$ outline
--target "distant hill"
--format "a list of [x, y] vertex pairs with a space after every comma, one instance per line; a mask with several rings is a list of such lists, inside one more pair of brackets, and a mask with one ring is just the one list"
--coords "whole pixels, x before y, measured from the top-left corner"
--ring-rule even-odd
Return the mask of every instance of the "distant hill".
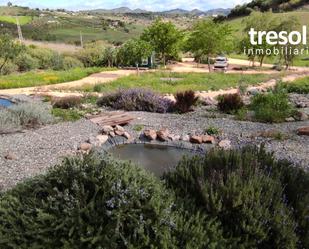
[[254, 0], [250, 2], [242, 5], [238, 5], [234, 8], [231, 11], [228, 15], [229, 18], [251, 15], [249, 14], [253, 11], [262, 11], [260, 12], [270, 11], [270, 10], [275, 13], [292, 11], [309, 4], [309, 0]]
[[155, 12], [145, 10], [141, 9], [135, 9], [133, 10], [127, 7], [119, 7], [121, 8], [109, 9], [98, 9], [86, 11], [86, 12], [99, 13], [115, 13], [119, 14], [132, 13], [137, 13], [135, 14], [142, 13], [153, 13], [165, 15], [191, 15], [198, 16], [203, 15], [207, 16], [212, 15], [223, 15], [225, 16], [229, 14], [231, 9], [224, 9], [222, 8], [209, 10], [207, 11], [203, 11], [198, 9], [188, 10], [181, 9], [179, 8], [165, 11]]

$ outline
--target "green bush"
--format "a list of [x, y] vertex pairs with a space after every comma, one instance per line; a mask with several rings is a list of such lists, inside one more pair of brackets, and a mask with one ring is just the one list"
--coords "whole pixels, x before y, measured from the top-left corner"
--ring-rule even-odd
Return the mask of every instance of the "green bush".
[[240, 109], [244, 106], [244, 104], [240, 95], [241, 94], [235, 93], [237, 94], [227, 94], [218, 96], [218, 109], [223, 112], [228, 113], [234, 113], [234, 112], [239, 110]]
[[[172, 249], [181, 248], [203, 248], [202, 244], [207, 245], [208, 238], [204, 238], [208, 234], [199, 221], [205, 218], [201, 215], [184, 214], [174, 210], [174, 197], [163, 185], [159, 180], [140, 169], [128, 163], [115, 162], [107, 158], [103, 159], [91, 155], [81, 159], [66, 159], [63, 164], [52, 169], [48, 174], [37, 177], [17, 186], [0, 197], [0, 248], [13, 249], [28, 249], [81, 248], [85, 249], [148, 248]], [[210, 223], [209, 228], [216, 229], [214, 225]]]
[[299, 79], [295, 81], [287, 83], [281, 83], [280, 85], [287, 90], [287, 92], [291, 93], [308, 94], [309, 92], [309, 77], [306, 77]]
[[257, 121], [273, 123], [276, 122], [284, 122], [286, 118], [291, 117], [293, 110], [289, 102], [288, 97], [286, 93], [282, 91], [279, 92], [272, 92], [265, 94], [258, 94], [253, 97], [250, 105], [250, 109], [254, 112], [254, 117]]
[[86, 44], [88, 45], [83, 49], [78, 52], [77, 57], [84, 65], [86, 67], [102, 66], [104, 59], [104, 52], [105, 48], [103, 44], [99, 42], [95, 42], [97, 43]]
[[63, 68], [64, 70], [68, 70], [74, 68], [81, 68], [83, 67], [83, 63], [79, 60], [76, 58], [68, 56], [65, 56], [63, 60]]
[[39, 68], [42, 69], [48, 69], [61, 70], [63, 67], [63, 56], [60, 54], [51, 50], [42, 48], [36, 48], [34, 49], [29, 49], [29, 53], [32, 57], [37, 59], [39, 62]]
[[262, 149], [245, 148], [241, 151], [222, 151], [218, 150], [209, 152], [205, 157], [196, 157], [182, 161], [173, 172], [168, 173], [164, 178], [168, 187], [174, 190], [179, 202], [186, 203], [185, 209], [192, 214], [201, 213], [210, 219], [216, 220], [223, 232], [223, 236], [230, 248], [308, 248], [309, 238], [309, 222], [308, 218], [309, 210], [309, 174], [287, 162], [273, 160], [273, 156]]
[[19, 71], [23, 72], [24, 71], [28, 71], [39, 68], [39, 63], [38, 59], [34, 58], [30, 55], [26, 53], [22, 53], [24, 54], [19, 55], [16, 60], [16, 64], [18, 67]]
[[[8, 61], [4, 66], [1, 71], [1, 74], [4, 75], [8, 75], [14, 73], [18, 71], [18, 66], [11, 61]], [[1, 58], [0, 60], [0, 65], [1, 63]]]
[[123, 248], [197, 249], [214, 248], [264, 248], [308, 248], [309, 244], [309, 174], [287, 162], [274, 160], [273, 156], [262, 149], [245, 148], [240, 151], [224, 151], [218, 150], [210, 151], [204, 156], [183, 159], [172, 173], [165, 174], [163, 182], [139, 168], [128, 163], [115, 161], [108, 157], [91, 154], [87, 156], [65, 159], [62, 164], [52, 169], [46, 174], [28, 180], [0, 195], [0, 248], [15, 249], [90, 248], [114, 249]]

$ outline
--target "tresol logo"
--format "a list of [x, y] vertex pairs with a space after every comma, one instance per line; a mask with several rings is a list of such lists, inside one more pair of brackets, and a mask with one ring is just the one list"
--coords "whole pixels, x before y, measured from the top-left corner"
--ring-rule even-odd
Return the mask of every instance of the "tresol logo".
[[270, 45], [288, 45], [286, 44], [295, 45], [307, 45], [307, 26], [304, 25], [301, 32], [297, 31], [288, 32], [286, 31], [282, 31], [278, 32], [274, 31], [257, 31], [253, 28], [252, 27], [248, 33], [250, 38], [250, 40], [251, 45], [261, 45], [265, 42]]

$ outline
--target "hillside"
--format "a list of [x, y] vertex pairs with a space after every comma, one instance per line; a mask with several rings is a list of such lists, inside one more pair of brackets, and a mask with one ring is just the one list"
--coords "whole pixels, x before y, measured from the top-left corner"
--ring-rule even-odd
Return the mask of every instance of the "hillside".
[[83, 12], [101, 14], [112, 14], [110, 13], [117, 14], [144, 14], [146, 13], [156, 15], [187, 15], [198, 16], [203, 15], [207, 16], [212, 15], [223, 15], [225, 16], [229, 14], [231, 9], [217, 8], [219, 9], [213, 9], [205, 11], [197, 9], [189, 10], [180, 9], [180, 8], [163, 11], [149, 11], [141, 9], [131, 9], [127, 7], [119, 7], [121, 8], [109, 9], [94, 9], [96, 10], [81, 11]]
[[[309, 9], [305, 8], [301, 9], [300, 9], [293, 11], [281, 13], [273, 13], [274, 16], [281, 20], [287, 19], [288, 17], [293, 16], [297, 18], [299, 22], [300, 26], [300, 27], [304, 25], [309, 25]], [[236, 34], [240, 34], [242, 31], [243, 23], [242, 25], [243, 20], [247, 17], [237, 17], [239, 18], [234, 18], [232, 19], [227, 21], [232, 27]]]
[[1, 24], [0, 34], [8, 33], [17, 38], [16, 16], [20, 22], [24, 38], [31, 40], [42, 41], [64, 42], [70, 44], [80, 45], [80, 34], [82, 34], [84, 42], [96, 40], [102, 40], [112, 44], [119, 44], [129, 39], [140, 35], [143, 30], [148, 23], [144, 21], [135, 20], [123, 15], [117, 16], [110, 14], [95, 14], [89, 15], [84, 13], [61, 10], [34, 10], [24, 7], [4, 7], [0, 7], [0, 26]]
[[249, 15], [252, 11], [270, 11], [270, 10], [275, 13], [282, 12], [292, 11], [302, 7], [306, 5], [309, 1], [307, 0], [254, 0], [250, 2], [242, 5], [238, 5], [234, 8], [231, 11], [228, 16], [230, 18]]
[[221, 8], [204, 11], [197, 9], [190, 10], [176, 9], [158, 12], [153, 12], [140, 9], [131, 9], [126, 7], [122, 7], [113, 9], [100, 9], [81, 11], [67, 11], [63, 9], [49, 10], [31, 9], [27, 7], [7, 6], [0, 6], [0, 24], [1, 26], [0, 33], [8, 33], [17, 38], [16, 16], [18, 18], [24, 37], [29, 40], [40, 41], [46, 41], [80, 45], [81, 34], [84, 42], [99, 40], [105, 41], [107, 43], [117, 45], [121, 44], [131, 38], [138, 37], [146, 27], [152, 23], [155, 18], [160, 17], [167, 21], [171, 21], [177, 25], [180, 29], [185, 29], [192, 25], [192, 22], [199, 18], [206, 16], [221, 15], [227, 15], [230, 10]]

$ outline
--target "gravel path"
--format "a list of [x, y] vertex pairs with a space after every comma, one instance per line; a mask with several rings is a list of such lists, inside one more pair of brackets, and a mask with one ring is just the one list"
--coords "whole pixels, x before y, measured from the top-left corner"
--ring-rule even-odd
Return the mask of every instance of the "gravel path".
[[[285, 158], [299, 164], [305, 168], [309, 168], [309, 139], [305, 136], [298, 136], [295, 132], [298, 127], [309, 126], [309, 121], [278, 124], [273, 124], [275, 125], [232, 120], [232, 117], [220, 114], [214, 117], [214, 113], [203, 107], [194, 112], [182, 115], [174, 114], [163, 114], [140, 112], [134, 112], [132, 113], [136, 118], [131, 124], [125, 127], [127, 131], [136, 138], [140, 136], [141, 131], [136, 131], [138, 126], [142, 126], [143, 129], [148, 128], [159, 129], [165, 127], [169, 129], [171, 133], [176, 135], [197, 134], [202, 134], [206, 128], [213, 127], [218, 128], [221, 132], [219, 139], [227, 139], [231, 140], [233, 147], [238, 147], [248, 144], [259, 144], [265, 141], [267, 149], [273, 151], [278, 158]], [[35, 130], [29, 130], [22, 133], [6, 135], [0, 136], [0, 191], [9, 188], [24, 179], [44, 172], [50, 167], [60, 162], [62, 157], [74, 154], [80, 144], [90, 138], [94, 138], [99, 133], [99, 127], [87, 120], [81, 120], [74, 123], [62, 123], [48, 126]], [[263, 138], [256, 135], [260, 132], [265, 131], [276, 130], [289, 136], [287, 140], [278, 140], [267, 138]], [[12, 153], [17, 157], [13, 160], [9, 160], [3, 159], [8, 152]]]
[[[74, 123], [70, 122], [47, 126], [36, 130], [29, 130], [24, 133], [20, 133], [0, 136], [0, 189], [7, 188], [12, 186], [23, 179], [34, 175], [42, 173], [51, 166], [60, 162], [62, 157], [66, 155], [70, 155], [77, 149], [79, 145], [90, 137], [98, 135], [99, 128], [88, 120], [82, 120]], [[4, 159], [8, 152], [9, 152], [16, 156], [16, 160], [8, 160]]]

